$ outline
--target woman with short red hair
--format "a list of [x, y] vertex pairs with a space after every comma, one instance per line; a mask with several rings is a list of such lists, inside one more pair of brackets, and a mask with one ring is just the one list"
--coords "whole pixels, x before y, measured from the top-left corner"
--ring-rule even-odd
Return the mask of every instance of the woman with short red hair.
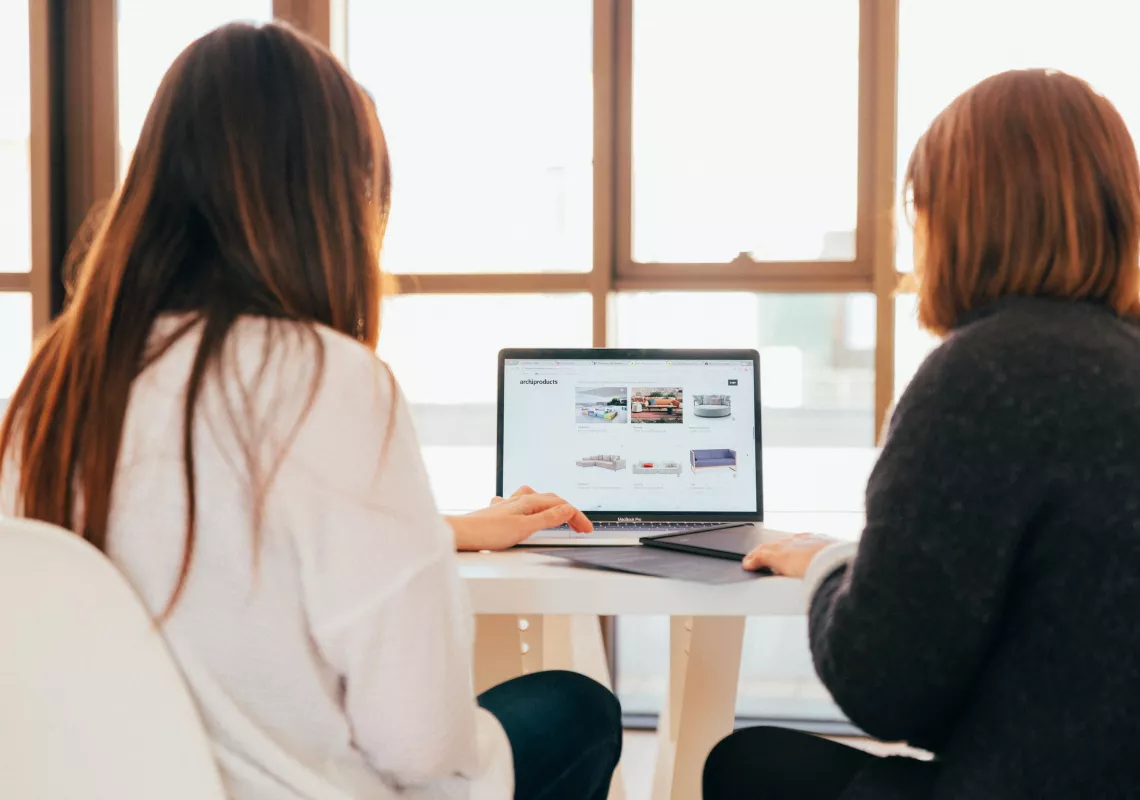
[[1136, 797], [1140, 790], [1140, 431], [1140, 168], [1132, 138], [1113, 104], [1076, 77], [1055, 71], [1025, 70], [995, 75], [963, 93], [938, 116], [915, 148], [904, 181], [913, 202], [920, 324], [946, 339], [927, 359], [899, 402], [866, 494], [866, 526], [858, 545], [805, 534], [763, 546], [746, 557], [744, 566], [804, 578], [809, 605], [811, 646], [817, 673], [853, 724], [881, 740], [906, 742], [934, 753], [934, 759], [880, 758], [809, 735], [763, 727], [737, 732], [716, 747], [706, 764], [706, 799], [932, 798], [961, 800]]

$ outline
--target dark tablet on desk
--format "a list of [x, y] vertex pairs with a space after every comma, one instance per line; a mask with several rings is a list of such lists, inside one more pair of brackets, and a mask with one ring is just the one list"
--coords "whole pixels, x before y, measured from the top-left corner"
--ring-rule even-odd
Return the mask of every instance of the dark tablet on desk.
[[750, 522], [737, 525], [716, 528], [708, 530], [666, 534], [644, 537], [639, 540], [644, 546], [678, 551], [718, 558], [740, 561], [745, 555], [763, 543], [763, 530]]
[[598, 546], [594, 547], [564, 547], [536, 552], [570, 561], [588, 567], [620, 572], [716, 585], [724, 585], [754, 580], [762, 577], [766, 573], [745, 571], [739, 561], [733, 563], [723, 559], [706, 557], [669, 549], [640, 546]]

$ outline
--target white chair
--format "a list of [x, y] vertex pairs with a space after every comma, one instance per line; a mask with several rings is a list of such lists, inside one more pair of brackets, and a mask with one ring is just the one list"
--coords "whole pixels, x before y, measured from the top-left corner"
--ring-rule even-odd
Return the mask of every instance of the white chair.
[[102, 554], [75, 535], [49, 525], [24, 520], [0, 519], [0, 797], [24, 800], [224, 800], [225, 795], [208, 742], [189, 693], [153, 621], [127, 582]]

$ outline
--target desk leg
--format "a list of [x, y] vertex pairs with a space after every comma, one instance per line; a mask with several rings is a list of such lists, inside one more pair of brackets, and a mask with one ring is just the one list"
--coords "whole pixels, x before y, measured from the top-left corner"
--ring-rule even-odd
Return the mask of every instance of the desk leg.
[[476, 693], [480, 694], [492, 687], [523, 674], [524, 670], [524, 659], [519, 617], [512, 615], [478, 615], [476, 619], [474, 666], [474, 685]]
[[669, 687], [665, 705], [659, 720], [657, 761], [652, 794], [653, 800], [693, 800], [701, 796], [701, 776], [708, 753], [733, 727], [744, 632], [745, 619], [740, 617], [676, 617], [671, 619]]

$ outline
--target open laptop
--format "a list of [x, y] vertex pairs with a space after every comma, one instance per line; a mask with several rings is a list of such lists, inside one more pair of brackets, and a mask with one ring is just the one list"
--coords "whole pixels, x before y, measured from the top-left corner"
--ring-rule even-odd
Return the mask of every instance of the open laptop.
[[506, 349], [499, 353], [498, 392], [497, 492], [503, 497], [523, 485], [558, 494], [584, 511], [596, 527], [592, 534], [578, 534], [565, 527], [541, 532], [523, 543], [529, 545], [629, 545], [646, 535], [763, 521], [759, 357], [755, 350]]

